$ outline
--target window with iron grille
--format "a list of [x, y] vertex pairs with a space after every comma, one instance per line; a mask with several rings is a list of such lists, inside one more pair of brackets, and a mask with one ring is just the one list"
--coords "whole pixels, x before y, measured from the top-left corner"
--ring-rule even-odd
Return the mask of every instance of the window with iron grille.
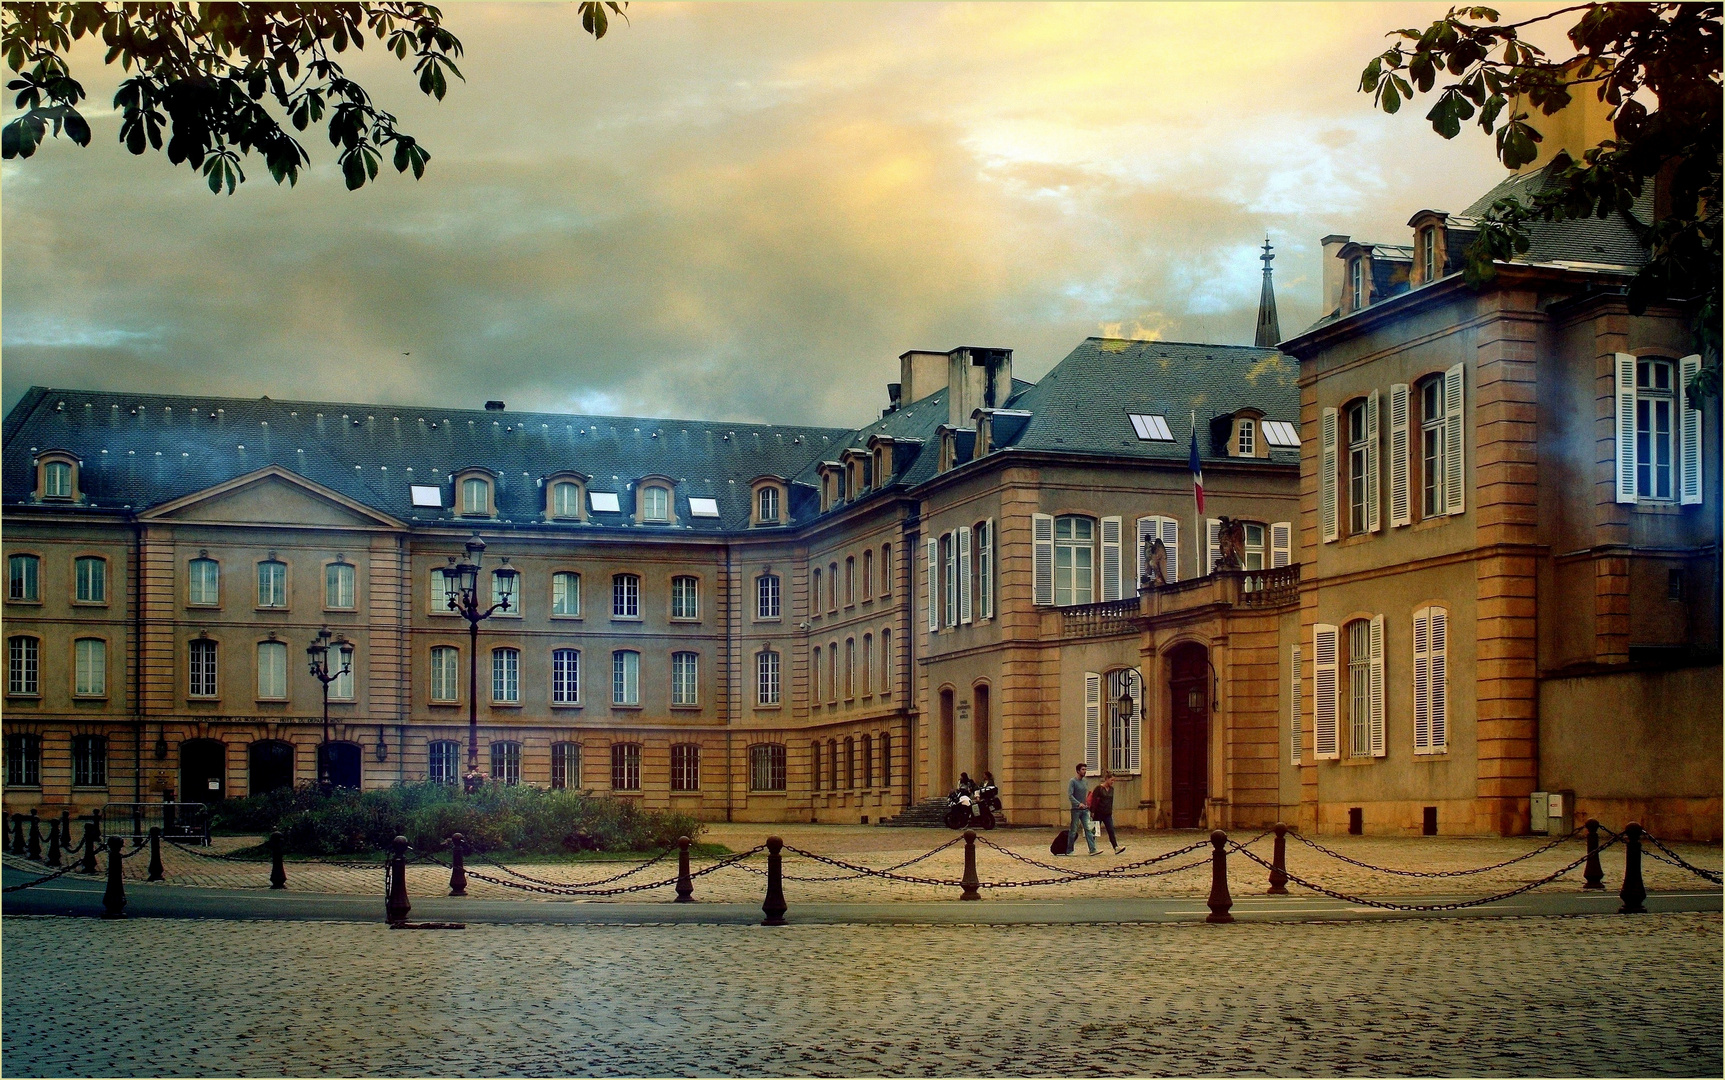
[[[763, 791], [786, 791], [786, 747], [781, 744], [758, 744], [750, 748], [750, 790]], [[816, 744], [816, 785], [818, 788], [818, 744]]]
[[632, 791], [640, 791], [640, 771], [641, 749], [639, 744], [630, 743], [612, 744], [611, 751], [611, 776], [613, 790]]
[[580, 784], [580, 744], [569, 742], [558, 742], [551, 745], [551, 787], [555, 789], [578, 788]]
[[491, 743], [491, 780], [512, 785], [520, 783], [521, 767], [521, 743], [512, 741], [504, 741]]
[[429, 743], [428, 767], [428, 778], [431, 782], [453, 784], [458, 781], [460, 774], [460, 743], [450, 740], [439, 740]]
[[6, 735], [7, 786], [40, 787], [40, 737], [32, 734]]
[[8, 694], [32, 696], [40, 694], [39, 639], [21, 635], [12, 637], [8, 640]]
[[676, 744], [671, 747], [671, 790], [679, 792], [691, 792], [700, 790], [699, 754], [700, 746], [693, 744]]
[[73, 784], [78, 787], [105, 787], [107, 783], [107, 739], [100, 735], [80, 735], [73, 738]]

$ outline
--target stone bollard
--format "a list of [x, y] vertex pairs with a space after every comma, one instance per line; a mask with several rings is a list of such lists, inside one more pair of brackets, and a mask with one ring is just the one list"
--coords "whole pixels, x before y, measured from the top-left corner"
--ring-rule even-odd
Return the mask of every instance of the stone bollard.
[[783, 892], [782, 879], [782, 839], [776, 836], [769, 836], [767, 840], [768, 853], [768, 878], [766, 896], [762, 908], [766, 916], [761, 925], [773, 926], [786, 925], [785, 914], [788, 909]]
[[1279, 821], [1274, 827], [1275, 838], [1274, 842], [1272, 864], [1267, 895], [1288, 895], [1286, 884], [1288, 880], [1285, 867], [1286, 836], [1287, 826]]
[[62, 851], [59, 826], [57, 822], [49, 821], [49, 844], [46, 859], [47, 866], [58, 867], [62, 865]]
[[42, 839], [40, 831], [40, 821], [37, 809], [31, 808], [29, 819], [29, 826], [27, 855], [33, 860], [40, 861], [42, 857]]
[[11, 853], [20, 856], [24, 855], [26, 851], [23, 829], [23, 815], [14, 812], [12, 816], [13, 827], [12, 832]]
[[150, 848], [151, 853], [147, 880], [152, 882], [165, 880], [164, 870], [161, 858], [161, 828], [152, 826], [149, 832]]
[[679, 870], [677, 883], [675, 888], [676, 896], [675, 902], [693, 902], [693, 886], [690, 868], [690, 837], [682, 835], [679, 839]]
[[268, 844], [271, 854], [270, 888], [274, 890], [286, 890], [286, 878], [284, 861], [285, 839], [279, 830], [271, 833], [268, 839]]
[[1599, 859], [1599, 843], [1598, 834], [1600, 826], [1597, 820], [1590, 819], [1584, 824], [1587, 831], [1587, 859], [1584, 869], [1584, 890], [1603, 890], [1603, 872]]
[[392, 842], [393, 852], [389, 860], [388, 885], [386, 896], [386, 922], [392, 925], [405, 923], [411, 908], [407, 893], [405, 876], [407, 860], [408, 842], [405, 836], [397, 835]]
[[1646, 913], [1644, 902], [1647, 893], [1643, 882], [1641, 861], [1642, 851], [1641, 844], [1642, 826], [1632, 821], [1624, 828], [1625, 842], [1625, 867], [1623, 884], [1620, 891], [1621, 904], [1619, 913]]
[[96, 828], [98, 836], [98, 843], [100, 842], [99, 838], [102, 831], [102, 817], [101, 810], [98, 808], [92, 811], [91, 819]]
[[1226, 852], [1227, 834], [1220, 829], [1211, 833], [1211, 842], [1213, 846], [1213, 866], [1212, 887], [1207, 902], [1211, 914], [1206, 917], [1207, 923], [1230, 923], [1234, 920], [1230, 913], [1232, 902], [1227, 879]]
[[103, 918], [112, 919], [125, 918], [124, 911], [127, 901], [122, 878], [123, 842], [120, 837], [110, 837], [108, 841], [108, 877], [106, 889], [103, 895]]
[[452, 861], [449, 896], [466, 897], [467, 877], [464, 864], [465, 840], [463, 833], [454, 833], [450, 839]]
[[965, 846], [965, 863], [961, 884], [963, 888], [960, 901], [977, 901], [981, 899], [979, 888], [979, 880], [976, 869], [975, 834], [974, 830], [966, 830], [964, 834]]
[[93, 874], [98, 873], [97, 852], [100, 842], [98, 826], [95, 821], [86, 822], [84, 835], [82, 864], [79, 869], [80, 873]]

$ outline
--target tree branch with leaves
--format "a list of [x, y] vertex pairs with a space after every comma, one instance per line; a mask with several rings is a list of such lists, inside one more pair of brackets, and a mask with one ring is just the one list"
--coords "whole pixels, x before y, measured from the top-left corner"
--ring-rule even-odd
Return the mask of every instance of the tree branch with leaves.
[[[324, 127], [349, 190], [375, 179], [386, 154], [397, 171], [422, 177], [431, 154], [346, 73], [339, 59], [350, 49], [362, 50], [369, 36], [412, 68], [421, 92], [440, 102], [459, 72], [462, 43], [445, 27], [440, 9], [424, 3], [7, 3], [0, 6], [0, 51], [16, 77], [7, 84], [23, 114], [0, 129], [0, 157], [31, 158], [51, 134], [87, 147], [92, 137], [89, 123], [77, 108], [87, 94], [71, 70], [68, 56], [75, 41], [98, 38], [105, 47], [104, 64], [118, 63], [129, 75], [120, 84], [113, 102], [121, 117], [119, 140], [135, 155], [164, 150], [171, 162], [200, 170], [212, 192], [232, 192], [246, 179], [241, 160], [257, 152], [275, 182], [294, 184], [312, 157], [294, 133]], [[610, 13], [623, 16], [626, 3], [593, 1], [579, 4], [585, 32], [603, 38]]]
[[[1719, 395], [1721, 99], [1721, 3], [1587, 3], [1562, 8], [1518, 22], [1500, 23], [1497, 11], [1483, 6], [1456, 7], [1426, 28], [1393, 31], [1394, 44], [1367, 64], [1359, 84], [1379, 108], [1391, 114], [1417, 95], [1438, 94], [1426, 118], [1444, 139], [1455, 138], [1469, 120], [1494, 137], [1496, 154], [1505, 167], [1514, 171], [1536, 160], [1542, 140], [1535, 114], [1551, 116], [1570, 104], [1575, 94], [1590, 93], [1609, 106], [1614, 136], [1582, 150], [1580, 160], [1560, 154], [1542, 191], [1497, 201], [1481, 216], [1477, 237], [1466, 252], [1466, 279], [1476, 286], [1493, 279], [1496, 265], [1528, 250], [1528, 223], [1622, 214], [1647, 248], [1647, 261], [1628, 286], [1629, 310], [1640, 315], [1653, 301], [1692, 303], [1704, 364], [1688, 391], [1692, 400]], [[1556, 58], [1524, 38], [1526, 28], [1566, 15], [1580, 16], [1566, 34], [1574, 53]], [[1655, 219], [1646, 224], [1629, 212], [1651, 183], [1660, 188]]]

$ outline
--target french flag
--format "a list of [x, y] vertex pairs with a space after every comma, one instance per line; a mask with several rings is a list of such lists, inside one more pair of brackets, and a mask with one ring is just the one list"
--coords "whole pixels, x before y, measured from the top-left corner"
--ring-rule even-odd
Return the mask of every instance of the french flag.
[[1202, 516], [1205, 508], [1203, 483], [1199, 450], [1196, 434], [1195, 419], [1192, 428], [1189, 459], [1189, 467], [1192, 474], [1197, 512]]

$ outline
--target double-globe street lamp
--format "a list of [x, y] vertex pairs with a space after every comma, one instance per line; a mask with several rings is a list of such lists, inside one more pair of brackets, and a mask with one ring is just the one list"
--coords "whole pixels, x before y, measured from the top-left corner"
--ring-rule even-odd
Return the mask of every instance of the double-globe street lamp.
[[[309, 660], [310, 674], [320, 682], [322, 689], [322, 739], [318, 751], [318, 782], [320, 791], [327, 793], [331, 787], [329, 761], [330, 736], [329, 731], [329, 684], [349, 674], [351, 661], [348, 650], [349, 642], [342, 636], [332, 634], [328, 627], [323, 627], [318, 633], [306, 650]], [[339, 669], [331, 670], [330, 653], [333, 643], [340, 661]]]
[[477, 640], [479, 623], [496, 612], [510, 610], [515, 574], [509, 567], [507, 557], [502, 558], [502, 569], [493, 573], [496, 580], [496, 601], [482, 608], [479, 593], [480, 565], [485, 549], [485, 542], [475, 533], [465, 546], [466, 559], [458, 562], [455, 556], [449, 556], [450, 565], [444, 571], [447, 607], [467, 620], [470, 628], [469, 671], [469, 717], [470, 725], [467, 768], [464, 784], [469, 790], [477, 784], [478, 769], [477, 682]]

